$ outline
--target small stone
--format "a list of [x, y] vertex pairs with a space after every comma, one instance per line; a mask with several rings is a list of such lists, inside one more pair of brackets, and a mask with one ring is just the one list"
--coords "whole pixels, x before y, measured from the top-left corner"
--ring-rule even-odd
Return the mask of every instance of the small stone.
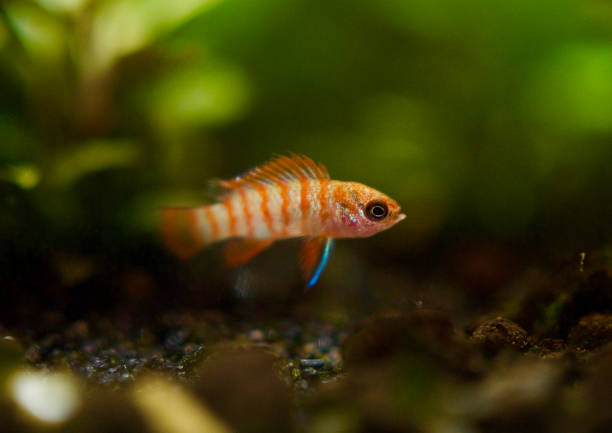
[[317, 370], [316, 369], [311, 367], [306, 367], [308, 368], [303, 368], [302, 373], [303, 375], [307, 377], [311, 376], [315, 376], [319, 374]]
[[82, 367], [83, 372], [85, 373], [86, 377], [91, 378], [96, 373], [96, 369], [93, 365], [89, 364], [86, 364], [86, 365]]
[[201, 349], [201, 345], [193, 343], [187, 343], [183, 349], [183, 353], [184, 351], [185, 355], [190, 355], [196, 353], [198, 353]]
[[38, 345], [34, 344], [27, 349], [25, 353], [25, 358], [28, 362], [33, 363], [39, 362], [42, 358]]
[[315, 344], [311, 342], [306, 344], [302, 347], [302, 352], [303, 356], [307, 357], [314, 353], [315, 349], [316, 349]]
[[169, 349], [174, 349], [185, 342], [189, 334], [187, 330], [181, 328], [171, 333], [166, 337], [165, 342], [165, 347]]
[[485, 350], [490, 354], [495, 354], [501, 350], [506, 348], [510, 348], [522, 351], [526, 350], [529, 345], [528, 335], [526, 331], [517, 324], [507, 319], [498, 316], [497, 318], [486, 321], [478, 326], [472, 334], [471, 339], [476, 342], [484, 346]]
[[572, 328], [569, 337], [569, 346], [574, 349], [579, 351], [586, 350], [594, 350], [604, 345], [608, 342], [612, 341], [612, 314], [608, 314], [594, 313], [581, 318], [576, 326]]
[[328, 336], [320, 336], [317, 341], [317, 345], [320, 351], [325, 352], [327, 352], [331, 346], [333, 346], [334, 342], [332, 338]]
[[129, 358], [127, 362], [128, 366], [133, 368], [134, 367], [142, 366], [144, 363], [141, 359], [137, 358]]
[[90, 360], [91, 365], [92, 365], [96, 368], [100, 369], [104, 369], [108, 367], [109, 364], [108, 361], [99, 357], [95, 357]]
[[338, 347], [334, 347], [328, 352], [329, 361], [331, 368], [335, 368], [339, 366], [342, 362], [342, 355], [340, 350]]
[[540, 356], [544, 358], [560, 358], [565, 351], [566, 347], [565, 343], [562, 339], [550, 338], [546, 338], [539, 342], [537, 349], [539, 349]]
[[248, 338], [253, 341], [257, 341], [259, 342], [264, 340], [264, 334], [262, 330], [258, 329], [252, 329], [248, 334]]
[[323, 359], [301, 359], [300, 362], [300, 366], [304, 368], [310, 368], [319, 369], [323, 367], [325, 363]]
[[118, 379], [119, 382], [121, 383], [134, 378], [132, 376], [130, 373], [126, 372], [123, 372]]

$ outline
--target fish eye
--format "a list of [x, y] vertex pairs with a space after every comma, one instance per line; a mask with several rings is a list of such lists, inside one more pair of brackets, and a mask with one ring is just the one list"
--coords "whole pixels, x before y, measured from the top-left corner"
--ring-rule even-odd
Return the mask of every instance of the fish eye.
[[366, 216], [371, 220], [375, 221], [379, 221], [385, 218], [388, 214], [388, 208], [386, 204], [380, 201], [371, 201], [366, 207]]

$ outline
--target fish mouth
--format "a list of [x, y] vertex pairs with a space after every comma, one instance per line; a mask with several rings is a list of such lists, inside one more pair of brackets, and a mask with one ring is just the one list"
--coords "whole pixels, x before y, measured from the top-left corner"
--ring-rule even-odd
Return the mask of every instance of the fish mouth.
[[400, 214], [398, 214], [396, 218], [396, 222], [399, 222], [405, 219], [406, 218], [406, 214], [402, 213]]

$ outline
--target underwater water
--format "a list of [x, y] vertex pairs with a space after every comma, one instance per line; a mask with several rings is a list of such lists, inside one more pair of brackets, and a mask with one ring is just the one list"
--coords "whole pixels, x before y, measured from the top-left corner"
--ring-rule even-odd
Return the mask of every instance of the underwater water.
[[[485, 1], [368, 1], [106, 0], [12, 0], [0, 4], [0, 431], [12, 432], [373, 432], [602, 432], [612, 430], [612, 205], [612, 6], [600, 1], [519, 1], [501, 5]], [[370, 238], [339, 239], [318, 282], [307, 291], [300, 270], [300, 238], [278, 242], [243, 266], [227, 267], [224, 244], [213, 244], [189, 260], [179, 260], [164, 245], [160, 232], [160, 210], [167, 206], [200, 206], [214, 201], [213, 179], [229, 179], [278, 155], [304, 154], [326, 166], [332, 179], [360, 182], [386, 193], [399, 203], [407, 218]]]

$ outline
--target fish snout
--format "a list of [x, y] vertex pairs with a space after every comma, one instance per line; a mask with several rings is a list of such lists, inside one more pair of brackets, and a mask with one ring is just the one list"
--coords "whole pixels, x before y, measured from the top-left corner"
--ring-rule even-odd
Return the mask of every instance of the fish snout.
[[401, 214], [401, 209], [400, 205], [396, 202], [392, 201], [391, 205], [390, 206], [390, 212], [391, 220], [392, 220], [394, 224], [399, 222], [406, 218], [406, 214], [402, 213]]

